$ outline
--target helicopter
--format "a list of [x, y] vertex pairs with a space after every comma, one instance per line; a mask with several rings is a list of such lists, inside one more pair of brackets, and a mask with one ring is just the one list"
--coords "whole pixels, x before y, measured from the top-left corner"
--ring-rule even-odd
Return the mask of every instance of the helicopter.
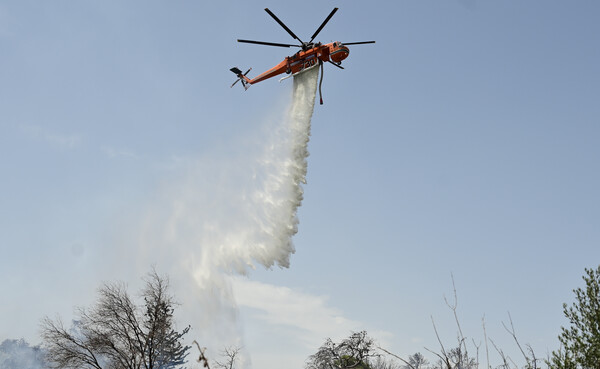
[[272, 12], [267, 8], [263, 9], [291, 36], [301, 44], [287, 44], [240, 39], [236, 40], [241, 43], [245, 43], [279, 47], [298, 47], [301, 49], [293, 55], [287, 57], [277, 65], [254, 78], [250, 78], [246, 75], [253, 69], [251, 68], [244, 73], [239, 68], [235, 67], [229, 69], [238, 77], [231, 86], [232, 88], [239, 80], [246, 91], [251, 85], [284, 73], [289, 75], [280, 79], [280, 82], [286, 79], [320, 66], [321, 70], [321, 75], [319, 86], [320, 104], [323, 104], [321, 89], [323, 78], [323, 66], [326, 61], [341, 69], [345, 69], [341, 65], [342, 61], [348, 57], [349, 53], [348, 45], [371, 44], [376, 41], [367, 41], [343, 43], [338, 41], [325, 44], [318, 42], [313, 42], [316, 37], [338, 10], [339, 9], [335, 7], [311, 37], [309, 42], [304, 42], [297, 36]]

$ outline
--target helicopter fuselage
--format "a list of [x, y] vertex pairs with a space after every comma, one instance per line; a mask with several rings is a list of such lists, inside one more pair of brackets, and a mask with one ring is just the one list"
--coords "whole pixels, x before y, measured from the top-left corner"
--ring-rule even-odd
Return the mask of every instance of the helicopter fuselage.
[[318, 43], [305, 50], [301, 50], [291, 56], [286, 57], [284, 60], [272, 68], [252, 79], [245, 77], [246, 83], [254, 84], [284, 73], [289, 74], [296, 74], [314, 66], [318, 65], [319, 61], [324, 62], [331, 62], [338, 65], [349, 56], [349, 49], [340, 42], [331, 42], [333, 43], [323, 44]]

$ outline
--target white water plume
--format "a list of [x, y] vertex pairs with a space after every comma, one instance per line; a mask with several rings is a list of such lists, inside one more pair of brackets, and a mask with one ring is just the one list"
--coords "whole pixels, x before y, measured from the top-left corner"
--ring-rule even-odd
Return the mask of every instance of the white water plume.
[[222, 161], [217, 154], [203, 159], [186, 161], [183, 178], [167, 185], [162, 197], [154, 201], [140, 233], [139, 246], [140, 266], [147, 268], [148, 263], [155, 263], [159, 271], [170, 275], [177, 299], [181, 302], [182, 321], [192, 325], [191, 335], [210, 349], [219, 350], [225, 345], [241, 345], [241, 327], [236, 319], [237, 311], [229, 277], [231, 273], [245, 275], [258, 264], [270, 269], [274, 266], [289, 267], [291, 254], [295, 252], [292, 238], [298, 231], [297, 210], [303, 200], [303, 187], [307, 170], [308, 143], [317, 85], [318, 67], [294, 78], [293, 93], [290, 106], [282, 118], [267, 123], [266, 137], [260, 137], [258, 147], [233, 159], [228, 155]]

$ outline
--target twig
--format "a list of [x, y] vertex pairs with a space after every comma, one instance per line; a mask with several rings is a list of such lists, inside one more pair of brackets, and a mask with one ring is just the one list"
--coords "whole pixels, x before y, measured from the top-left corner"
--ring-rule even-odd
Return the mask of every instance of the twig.
[[447, 369], [452, 369], [452, 368], [447, 357], [443, 357], [438, 353], [426, 347], [424, 347], [425, 349], [426, 350], [430, 352], [439, 357], [443, 364], [444, 363], [445, 363], [447, 367]]
[[509, 365], [508, 364], [507, 357], [502, 350], [498, 348], [494, 341], [491, 338], [489, 339], [493, 346], [502, 358], [504, 364], [502, 366], [506, 369], [510, 369]]
[[514, 327], [512, 319], [512, 318], [509, 311], [508, 314], [511, 329], [508, 328], [504, 322], [502, 322], [502, 324], [507, 332], [512, 336], [522, 354], [526, 361], [528, 366], [531, 366], [530, 359], [526, 354], [520, 344], [517, 338]]
[[487, 365], [486, 369], [490, 369], [489, 356], [489, 352], [488, 343], [485, 325], [485, 314], [482, 318], [482, 324], [483, 328], [485, 345], [486, 351], [486, 357]]
[[207, 348], [205, 347], [201, 348], [196, 340], [194, 340], [193, 343], [195, 343], [198, 348], [198, 349], [200, 352], [199, 359], [198, 357], [197, 362], [204, 362], [203, 367], [209, 369], [209, 363], [204, 353], [205, 352]]
[[474, 347], [475, 345], [476, 351], [476, 368], [479, 368], [479, 349], [481, 345], [481, 341], [478, 346], [473, 339], [472, 340]]
[[431, 316], [432, 323], [434, 331], [436, 335], [436, 337], [440, 345], [442, 352], [445, 355], [443, 356], [447, 356], [447, 355], [444, 348], [443, 344], [439, 336], [435, 323], [433, 316]]
[[[457, 303], [458, 305], [457, 293], [453, 273], [451, 273], [451, 277], [453, 288], [454, 303], [450, 304], [444, 295], [444, 299], [447, 305], [453, 312], [459, 333], [460, 336], [459, 339], [460, 342], [464, 348], [465, 354], [468, 358], [468, 352], [461, 326], [457, 314]], [[459, 362], [463, 359], [459, 358]], [[460, 348], [460, 343], [459, 346]]]
[[439, 334], [437, 330], [433, 316], [431, 316], [432, 324], [438, 341], [440, 345], [443, 356], [443, 357], [440, 355], [426, 348], [429, 351], [437, 355], [442, 361], [446, 363], [448, 369], [452, 369], [452, 367], [450, 364], [449, 359], [442, 342], [439, 336]]
[[406, 364], [412, 369], [418, 369], [414, 367], [414, 366], [404, 359], [379, 346], [377, 346], [377, 348], [386, 353], [400, 360]]

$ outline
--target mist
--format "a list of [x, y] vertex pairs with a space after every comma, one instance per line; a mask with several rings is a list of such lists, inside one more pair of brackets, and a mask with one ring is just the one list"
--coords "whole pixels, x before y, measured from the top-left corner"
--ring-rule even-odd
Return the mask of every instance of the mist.
[[8, 339], [0, 343], [0, 368], [5, 369], [41, 369], [46, 368], [46, 364], [44, 360], [44, 353], [39, 346], [31, 346], [23, 339], [16, 340], [14, 339]]
[[[136, 260], [138, 277], [154, 265], [158, 271], [169, 276], [175, 297], [182, 305], [177, 309], [180, 323], [193, 326], [187, 338], [208, 347], [207, 356], [215, 356], [225, 346], [243, 346], [243, 324], [239, 320], [230, 278], [235, 275], [247, 275], [255, 268], [290, 267], [290, 257], [296, 251], [292, 239], [298, 231], [299, 222], [297, 212], [303, 200], [307, 169], [308, 145], [318, 77], [318, 67], [294, 77], [292, 96], [287, 106], [275, 107], [271, 116], [265, 118], [255, 139], [249, 140], [237, 155], [226, 152], [181, 160], [173, 176], [165, 180], [160, 190], [148, 202], [139, 223], [127, 237], [127, 243], [138, 245], [132, 255], [123, 256], [124, 251], [119, 252], [120, 260], [114, 260], [116, 264]], [[248, 353], [244, 354], [242, 366], [250, 365]]]

